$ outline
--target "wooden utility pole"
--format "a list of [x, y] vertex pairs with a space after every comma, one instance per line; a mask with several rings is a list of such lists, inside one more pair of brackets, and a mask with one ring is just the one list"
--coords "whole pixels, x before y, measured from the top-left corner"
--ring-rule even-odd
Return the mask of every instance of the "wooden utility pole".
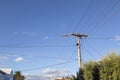
[[[82, 67], [82, 63], [81, 52], [81, 46], [80, 41], [82, 37], [88, 37], [88, 35], [84, 34], [75, 34], [73, 33], [69, 35], [62, 35], [67, 37], [72, 36], [78, 37], [77, 38], [77, 42], [78, 54], [78, 65], [80, 71]], [[78, 79], [81, 80], [81, 78]]]
[[82, 64], [81, 51], [81, 46], [80, 41], [82, 37], [88, 37], [88, 35], [82, 34], [75, 34], [73, 33], [69, 35], [77, 37], [77, 42], [78, 54], [78, 66], [80, 70], [82, 68]]

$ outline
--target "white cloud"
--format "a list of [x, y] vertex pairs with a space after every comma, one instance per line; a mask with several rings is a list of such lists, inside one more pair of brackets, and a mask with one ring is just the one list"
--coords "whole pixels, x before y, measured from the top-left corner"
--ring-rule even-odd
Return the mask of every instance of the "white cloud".
[[35, 75], [25, 75], [25, 80], [49, 80], [49, 79], [41, 76]]
[[116, 41], [120, 41], [120, 36], [116, 36], [114, 37]]
[[67, 70], [61, 70], [46, 68], [48, 69], [44, 69], [43, 72], [46, 76], [47, 77], [52, 77], [56, 78], [68, 76], [67, 75], [71, 73]]
[[5, 60], [9, 59], [8, 58], [7, 56], [0, 56], [0, 67], [5, 67]]
[[60, 70], [48, 68], [45, 69], [41, 71], [43, 72], [41, 74], [43, 75], [36, 74], [38, 75], [25, 74], [24, 72], [25, 80], [55, 80], [57, 78], [62, 78], [67, 76], [71, 73], [67, 70], [65, 69]]
[[47, 36], [45, 36], [44, 39], [47, 40], [50, 38]]
[[43, 73], [50, 74], [54, 74], [55, 72], [55, 74], [58, 73], [59, 73], [56, 69], [52, 69], [48, 68], [46, 69], [45, 70], [44, 68]]
[[19, 33], [17, 32], [13, 32], [14, 35], [17, 35]]
[[35, 36], [39, 35], [35, 32], [21, 31], [23, 32], [13, 32], [14, 35], [18, 35], [29, 36]]
[[21, 58], [23, 57], [19, 57], [15, 59], [15, 62], [21, 62], [25, 59]]
[[6, 67], [4, 63], [0, 62], [0, 67]]
[[3, 60], [7, 60], [8, 59], [7, 56], [0, 56], [0, 61]]
[[64, 29], [68, 28], [68, 25], [66, 24], [61, 24], [58, 26], [62, 29]]

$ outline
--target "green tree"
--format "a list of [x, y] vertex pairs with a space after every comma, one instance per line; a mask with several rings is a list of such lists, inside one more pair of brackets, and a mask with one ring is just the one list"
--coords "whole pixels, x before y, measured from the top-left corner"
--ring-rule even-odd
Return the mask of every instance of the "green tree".
[[81, 68], [76, 74], [76, 76], [72, 75], [71, 77], [70, 75], [70, 80], [84, 80], [83, 75], [83, 70]]
[[87, 62], [86, 65], [85, 63], [83, 68], [84, 78], [86, 80], [100, 80], [99, 75], [99, 67], [98, 63], [94, 61], [89, 61], [91, 62]]
[[120, 80], [120, 55], [116, 55], [114, 52], [110, 54], [104, 58], [100, 61], [100, 78], [103, 80]]
[[14, 75], [14, 80], [25, 80], [25, 77], [23, 75], [22, 76], [20, 71], [16, 71]]
[[77, 75], [76, 76], [72, 76], [71, 80], [81, 80], [79, 79], [84, 80], [120, 80], [120, 55], [117, 55], [113, 52], [103, 58], [99, 61], [98, 62], [92, 61], [86, 62], [88, 63], [83, 64], [83, 68], [78, 72], [77, 71]]
[[77, 73], [76, 72], [77, 76], [73, 78], [76, 80], [84, 80], [83, 75], [83, 69], [81, 67]]

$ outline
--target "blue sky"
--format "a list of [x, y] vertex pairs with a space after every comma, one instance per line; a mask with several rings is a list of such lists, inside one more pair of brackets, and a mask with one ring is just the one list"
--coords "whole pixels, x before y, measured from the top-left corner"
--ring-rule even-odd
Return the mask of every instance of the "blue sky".
[[[0, 58], [0, 67], [2, 68], [4, 67], [13, 68], [14, 72], [16, 70], [20, 70], [27, 74], [37, 74], [41, 75], [45, 72], [44, 76], [47, 73], [43, 70], [49, 71], [58, 72], [62, 71], [67, 74], [67, 73], [74, 74], [78, 69], [78, 64], [77, 60], [75, 60], [77, 57], [76, 37], [64, 37], [60, 36], [63, 34], [78, 33], [88, 34], [88, 38], [81, 41], [82, 46], [81, 51], [82, 49], [82, 58], [83, 62], [85, 62], [91, 60], [100, 60], [100, 58], [104, 56], [111, 51], [115, 51], [118, 55], [120, 51], [119, 49], [120, 45], [120, 36], [119, 38], [120, 32], [120, 14], [120, 1], [118, 0], [1, 0], [0, 3]], [[48, 66], [56, 64], [63, 63], [70, 60], [72, 61], [69, 63], [56, 66], [48, 67]], [[28, 70], [31, 69], [36, 69], [32, 71], [33, 70]], [[41, 68], [39, 69], [35, 68]], [[27, 70], [29, 71], [24, 71]]]

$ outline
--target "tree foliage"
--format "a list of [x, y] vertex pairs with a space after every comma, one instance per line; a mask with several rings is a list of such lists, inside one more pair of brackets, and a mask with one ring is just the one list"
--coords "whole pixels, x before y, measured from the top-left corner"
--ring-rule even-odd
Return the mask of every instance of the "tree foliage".
[[83, 71], [84, 75], [83, 75], [85, 80], [99, 80], [99, 67], [98, 63], [94, 61], [91, 61], [89, 62], [85, 64], [84, 63]]
[[16, 71], [14, 75], [14, 80], [25, 80], [25, 77], [23, 75], [22, 76], [20, 71]]
[[83, 75], [83, 71], [84, 70], [80, 69], [79, 70], [76, 74], [78, 75], [74, 76], [75, 75], [69, 76], [69, 78], [71, 80], [84, 80]]
[[[115, 80], [120, 80], [120, 55], [117, 55], [113, 52], [111, 53], [105, 57], [101, 59], [101, 60], [96, 62], [94, 61], [90, 61], [84, 64], [83, 65], [82, 71], [81, 69], [79, 72], [78, 71], [76, 78], [75, 76], [71, 79], [74, 80], [80, 80], [79, 78], [82, 77], [81, 80]], [[83, 72], [80, 72], [81, 71]]]
[[100, 61], [100, 70], [99, 68], [100, 74], [100, 78], [103, 80], [120, 80], [120, 56], [116, 55], [114, 52], [110, 54], [104, 58]]

